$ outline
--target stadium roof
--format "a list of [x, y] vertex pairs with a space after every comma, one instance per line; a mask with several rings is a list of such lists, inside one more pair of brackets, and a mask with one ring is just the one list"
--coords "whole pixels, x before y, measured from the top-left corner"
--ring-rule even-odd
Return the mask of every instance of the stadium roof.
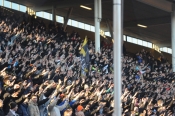
[[[137, 38], [141, 38], [144, 40], [154, 43], [160, 47], [171, 47], [171, 16], [173, 0], [125, 0], [124, 3], [124, 34], [132, 36]], [[73, 9], [72, 13], [70, 17], [71, 19], [83, 22], [89, 24], [94, 25], [94, 0], [6, 0], [13, 2], [24, 5], [31, 8], [32, 9], [37, 12], [42, 11], [52, 13], [52, 6], [54, 5], [56, 9], [56, 15], [65, 16], [66, 16], [68, 11], [71, 6]], [[106, 23], [107, 19], [112, 26], [113, 12], [113, 0], [102, 0], [102, 14], [101, 29], [105, 31], [109, 31], [109, 29]], [[80, 7], [80, 5], [83, 5], [92, 8], [92, 10], [87, 10]], [[144, 25], [148, 27], [147, 28], [143, 28], [138, 26], [138, 24]]]

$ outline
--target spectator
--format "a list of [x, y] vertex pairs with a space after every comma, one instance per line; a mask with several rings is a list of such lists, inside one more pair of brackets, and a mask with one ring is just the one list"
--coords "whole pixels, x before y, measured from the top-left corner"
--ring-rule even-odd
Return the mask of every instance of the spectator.
[[64, 112], [64, 116], [72, 116], [73, 114], [71, 113], [73, 113], [71, 108], [69, 108]]
[[20, 116], [30, 116], [29, 113], [30, 115], [28, 108], [28, 103], [29, 101], [27, 97], [22, 104], [20, 104], [18, 109], [17, 112], [19, 115]]
[[85, 116], [83, 110], [82, 112], [83, 108], [80, 104], [77, 108], [77, 110], [76, 115], [79, 116]]
[[9, 116], [19, 116], [16, 112], [18, 108], [17, 104], [14, 102], [12, 102], [8, 105], [10, 106], [10, 110], [8, 114], [6, 115]]
[[32, 95], [32, 96], [29, 102], [29, 107], [28, 105], [29, 109], [30, 116], [40, 116], [39, 107], [38, 109], [37, 99], [38, 99], [36, 95]]
[[5, 114], [3, 110], [3, 102], [4, 101], [0, 100], [0, 116], [5, 116]]
[[59, 106], [56, 105], [56, 104], [60, 98], [59, 99], [59, 95], [58, 94], [57, 98], [56, 98], [52, 100], [51, 101], [49, 105], [48, 106], [49, 115], [52, 116], [61, 116], [60, 110], [61, 111], [67, 106], [68, 102], [69, 101], [65, 101], [65, 103], [63, 105]]

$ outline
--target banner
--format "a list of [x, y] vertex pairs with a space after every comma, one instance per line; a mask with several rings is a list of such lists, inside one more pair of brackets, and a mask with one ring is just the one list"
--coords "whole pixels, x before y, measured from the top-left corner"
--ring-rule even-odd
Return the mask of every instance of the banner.
[[86, 36], [82, 46], [80, 53], [81, 57], [81, 76], [88, 76], [86, 74], [88, 73], [89, 67], [89, 53], [87, 41], [88, 43], [88, 41]]

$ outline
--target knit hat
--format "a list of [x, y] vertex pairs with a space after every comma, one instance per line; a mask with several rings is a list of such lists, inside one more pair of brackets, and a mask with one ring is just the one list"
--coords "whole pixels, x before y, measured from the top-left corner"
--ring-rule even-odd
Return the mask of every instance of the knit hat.
[[11, 102], [9, 105], [11, 110], [12, 109], [13, 109], [18, 105], [14, 102]]
[[77, 108], [77, 111], [80, 111], [84, 109], [83, 106], [79, 105]]

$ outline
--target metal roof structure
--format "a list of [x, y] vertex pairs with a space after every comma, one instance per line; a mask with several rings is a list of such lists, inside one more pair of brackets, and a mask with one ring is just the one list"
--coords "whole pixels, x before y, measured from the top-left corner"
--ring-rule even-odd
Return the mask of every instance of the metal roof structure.
[[[171, 47], [171, 19], [172, 5], [174, 1], [175, 0], [124, 0], [124, 13], [123, 17], [124, 17], [123, 21], [124, 25], [124, 34], [132, 36], [138, 38], [142, 38], [142, 40], [148, 41], [154, 43], [160, 47]], [[69, 9], [71, 6], [73, 9], [70, 18], [74, 20], [80, 21], [91, 25], [94, 25], [94, 0], [6, 0], [16, 3], [24, 5], [32, 9], [36, 12], [43, 11], [50, 13], [52, 13], [52, 7], [54, 6], [56, 9], [56, 15], [59, 15], [64, 17], [66, 16]], [[101, 29], [105, 31], [109, 31], [109, 27], [107, 25], [107, 20], [112, 26], [113, 12], [113, 1], [111, 0], [102, 0], [102, 14]], [[80, 5], [83, 5], [92, 8], [92, 10], [87, 10], [80, 7]], [[142, 28], [136, 25], [138, 25], [139, 24], [147, 26], [147, 28]]]

